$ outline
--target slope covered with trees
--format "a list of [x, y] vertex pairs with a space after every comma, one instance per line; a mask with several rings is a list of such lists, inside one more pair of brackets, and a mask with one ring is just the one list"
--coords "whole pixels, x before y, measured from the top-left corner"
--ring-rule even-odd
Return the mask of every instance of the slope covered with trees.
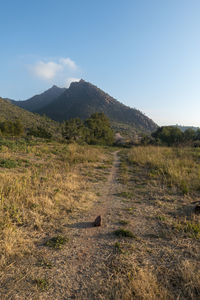
[[24, 129], [27, 133], [31, 130], [38, 130], [38, 128], [41, 128], [52, 135], [53, 136], [57, 136], [57, 137], [61, 136], [60, 124], [46, 117], [43, 117], [37, 114], [35, 114], [14, 105], [9, 101], [0, 98], [0, 123], [3, 124], [3, 123], [7, 126], [9, 121], [10, 122], [16, 122], [19, 120], [22, 125]]

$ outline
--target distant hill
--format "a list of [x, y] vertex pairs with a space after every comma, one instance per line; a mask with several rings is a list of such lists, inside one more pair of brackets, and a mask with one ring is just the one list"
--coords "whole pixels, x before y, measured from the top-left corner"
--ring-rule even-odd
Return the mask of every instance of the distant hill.
[[55, 86], [40, 95], [35, 96], [25, 101], [14, 101], [13, 103], [23, 108], [42, 115], [44, 114], [56, 121], [61, 122], [68, 119], [78, 117], [82, 119], [87, 119], [93, 112], [103, 112], [110, 119], [112, 124], [116, 123], [125, 124], [137, 131], [150, 132], [154, 131], [158, 126], [153, 121], [138, 110], [126, 106], [115, 99], [97, 87], [81, 79], [79, 82], [73, 82], [68, 89], [61, 89]]
[[18, 107], [8, 100], [1, 98], [0, 99], [0, 122], [3, 121], [15, 121], [18, 119], [21, 121], [25, 129], [31, 129], [35, 128], [39, 126], [45, 129], [49, 132], [54, 136], [60, 136], [60, 128], [59, 123], [56, 122], [46, 117], [43, 117], [37, 114], [32, 113], [19, 107]]
[[63, 93], [66, 89], [64, 88], [60, 88], [54, 85], [49, 89], [41, 94], [33, 96], [33, 97], [24, 101], [17, 101], [11, 100], [12, 103], [20, 107], [32, 112], [36, 112], [44, 107], [48, 105]]

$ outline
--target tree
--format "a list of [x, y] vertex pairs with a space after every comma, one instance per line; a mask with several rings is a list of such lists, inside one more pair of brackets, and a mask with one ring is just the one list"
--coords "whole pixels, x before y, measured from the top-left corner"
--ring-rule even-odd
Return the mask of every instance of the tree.
[[37, 128], [33, 128], [29, 129], [28, 135], [37, 137], [42, 138], [50, 139], [52, 136], [53, 135], [44, 128], [43, 127], [37, 126]]
[[195, 138], [195, 131], [193, 129], [189, 128], [185, 130], [183, 134], [183, 138], [185, 142], [190, 142], [194, 140]]
[[114, 139], [114, 134], [110, 126], [110, 123], [107, 117], [102, 113], [93, 113], [84, 123], [81, 119], [77, 118], [68, 120], [64, 122], [63, 127], [62, 133], [65, 139], [69, 142], [76, 142], [80, 143], [85, 142], [89, 144], [95, 144], [110, 145], [113, 143]]
[[157, 141], [161, 141], [164, 144], [168, 145], [168, 146], [180, 144], [183, 140], [183, 135], [182, 131], [178, 128], [173, 126], [161, 126], [163, 127], [159, 127], [153, 134], [152, 132], [152, 137], [154, 137]]
[[109, 120], [105, 115], [104, 113], [95, 113], [91, 115], [90, 118], [85, 121], [85, 125], [89, 130], [89, 135], [87, 135], [86, 139], [87, 143], [92, 144], [98, 144], [109, 145], [113, 144], [114, 138], [114, 134], [112, 129], [111, 128]]
[[63, 128], [63, 129], [62, 133], [65, 138], [68, 142], [82, 142], [85, 140], [86, 132], [87, 131], [82, 120], [79, 118], [74, 118], [76, 119], [72, 119], [65, 121]]

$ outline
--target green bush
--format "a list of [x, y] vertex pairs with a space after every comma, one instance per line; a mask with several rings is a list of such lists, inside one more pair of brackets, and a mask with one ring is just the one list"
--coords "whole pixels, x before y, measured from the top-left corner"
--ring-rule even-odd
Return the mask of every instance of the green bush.
[[119, 230], [114, 231], [114, 234], [119, 237], [122, 237], [135, 238], [135, 236], [131, 231], [121, 228], [122, 229], [117, 229]]
[[28, 135], [36, 137], [50, 139], [52, 136], [53, 135], [44, 128], [39, 126], [37, 128], [33, 129], [34, 128], [30, 129], [29, 130], [27, 134]]
[[0, 159], [0, 167], [3, 168], [8, 168], [8, 169], [17, 167], [19, 164], [16, 160], [8, 159]]

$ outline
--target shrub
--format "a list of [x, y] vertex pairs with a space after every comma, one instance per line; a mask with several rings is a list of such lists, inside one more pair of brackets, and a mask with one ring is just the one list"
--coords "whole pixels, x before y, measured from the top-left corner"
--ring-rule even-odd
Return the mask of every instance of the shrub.
[[52, 238], [47, 241], [46, 241], [44, 245], [50, 247], [57, 249], [63, 248], [62, 247], [68, 240], [68, 239], [59, 235], [57, 236], [56, 236]]
[[135, 236], [131, 231], [121, 228], [122, 229], [117, 229], [119, 230], [114, 231], [114, 234], [119, 237], [122, 237], [135, 238]]
[[39, 126], [35, 129], [29, 129], [27, 135], [35, 136], [36, 137], [50, 139], [52, 136], [53, 135], [44, 128]]

